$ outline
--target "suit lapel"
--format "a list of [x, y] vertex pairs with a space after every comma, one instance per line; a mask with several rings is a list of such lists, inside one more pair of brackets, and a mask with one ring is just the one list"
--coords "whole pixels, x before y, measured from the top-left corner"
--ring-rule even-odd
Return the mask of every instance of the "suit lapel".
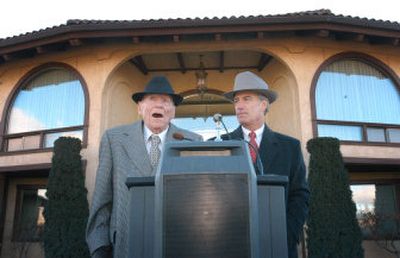
[[263, 163], [264, 171], [264, 173], [270, 173], [269, 169], [278, 151], [278, 142], [272, 131], [265, 124], [265, 128], [263, 134], [263, 135], [259, 149], [259, 154]]
[[[241, 126], [240, 126], [232, 132], [230, 134], [232, 140], [240, 140], [244, 139], [243, 136], [243, 132]], [[227, 137], [223, 137], [224, 140], [226, 140], [229, 138]]]
[[[150, 176], [144, 172], [148, 171], [152, 171], [153, 175], [157, 170], [152, 168], [149, 157], [144, 140], [143, 126], [143, 122], [133, 123], [130, 127], [129, 126], [127, 131], [123, 133], [124, 137], [123, 145], [128, 155], [131, 160], [139, 169], [138, 173], [144, 176]], [[176, 140], [173, 137], [173, 133], [177, 132], [177, 128], [171, 123], [167, 132], [164, 147], [167, 142]]]
[[[262, 161], [265, 173], [268, 173], [270, 167], [278, 151], [278, 142], [272, 131], [265, 124], [265, 128], [262, 137], [261, 143], [259, 147], [259, 155]], [[240, 125], [237, 129], [230, 134], [232, 139], [244, 139], [243, 135], [243, 131]]]
[[[173, 134], [178, 131], [177, 127], [175, 126], [171, 123], [170, 123], [168, 131], [167, 131], [165, 143], [172, 141], [175, 141], [174, 137], [173, 139]], [[165, 144], [164, 145], [165, 147]]]
[[149, 176], [144, 171], [152, 171], [152, 169], [146, 147], [144, 140], [143, 131], [143, 127], [141, 122], [137, 122], [128, 127], [128, 129], [123, 134], [123, 140], [122, 144], [124, 147], [131, 161], [138, 167], [139, 173], [143, 176]]

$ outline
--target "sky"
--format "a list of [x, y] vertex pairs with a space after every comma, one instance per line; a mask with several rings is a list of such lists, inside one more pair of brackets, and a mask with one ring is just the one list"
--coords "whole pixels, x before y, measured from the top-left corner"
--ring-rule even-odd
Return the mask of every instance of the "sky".
[[66, 23], [67, 19], [91, 19], [114, 20], [131, 20], [173, 18], [187, 18], [222, 17], [258, 15], [280, 14], [321, 9], [330, 9], [334, 14], [338, 14], [370, 18], [400, 22], [399, 8], [400, 0], [273, 0], [248, 0], [244, 1], [230, 0], [201, 0], [197, 1], [189, 0], [109, 0], [105, 1], [99, 0], [70, 0], [66, 1], [46, 0], [5, 0], [1, 2], [0, 23], [0, 38], [4, 38], [22, 34]]

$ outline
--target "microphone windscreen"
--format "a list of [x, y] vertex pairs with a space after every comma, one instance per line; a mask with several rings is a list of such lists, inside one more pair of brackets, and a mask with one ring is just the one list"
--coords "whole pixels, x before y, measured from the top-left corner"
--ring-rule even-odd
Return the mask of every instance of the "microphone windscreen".
[[213, 115], [213, 118], [214, 122], [220, 122], [222, 119], [222, 115], [218, 113], [217, 113]]
[[176, 132], [177, 133], [173, 133], [173, 138], [177, 140], [184, 140], [185, 138], [183, 135], [183, 134]]

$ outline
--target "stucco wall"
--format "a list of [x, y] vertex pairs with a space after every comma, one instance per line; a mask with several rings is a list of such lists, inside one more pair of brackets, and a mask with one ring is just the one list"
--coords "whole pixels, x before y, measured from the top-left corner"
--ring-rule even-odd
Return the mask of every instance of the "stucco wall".
[[289, 69], [281, 62], [275, 59], [265, 68], [263, 74], [266, 78], [265, 80], [269, 83], [270, 87], [278, 93], [278, 99], [270, 106], [270, 110], [266, 116], [266, 122], [272, 129], [299, 139], [301, 138], [300, 125], [298, 110], [298, 101], [297, 84], [293, 75]]
[[[98, 161], [98, 150], [100, 138], [105, 129], [117, 125], [130, 122], [138, 119], [135, 106], [130, 97], [133, 92], [143, 88], [149, 78], [138, 71], [128, 60], [137, 55], [147, 53], [198, 51], [243, 50], [266, 52], [275, 58], [260, 74], [280, 96], [278, 100], [272, 106], [266, 120], [273, 129], [283, 132], [298, 138], [302, 141], [303, 151], [306, 157], [305, 144], [312, 136], [312, 114], [310, 102], [310, 94], [312, 78], [320, 65], [330, 57], [338, 53], [356, 51], [371, 55], [391, 67], [396, 73], [400, 75], [400, 55], [395, 47], [374, 45], [350, 41], [334, 41], [322, 38], [297, 37], [289, 38], [285, 37], [259, 40], [237, 40], [213, 42], [181, 42], [161, 44], [112, 44], [100, 46], [85, 46], [74, 48], [63, 53], [50, 54], [42, 54], [34, 58], [17, 60], [0, 65], [0, 107], [3, 111], [8, 96], [19, 80], [32, 69], [47, 62], [63, 62], [75, 68], [83, 77], [87, 86], [89, 94], [88, 146], [82, 153], [87, 162], [86, 177], [86, 185], [89, 191], [89, 200], [93, 191], [95, 174]], [[369, 157], [400, 158], [399, 148], [389, 147], [342, 145], [343, 156], [352, 157]], [[0, 156], [0, 167], [45, 163], [50, 163], [51, 152], [31, 154], [20, 154], [13, 156]], [[237, 71], [227, 71], [223, 73], [209, 71], [208, 86], [224, 91], [231, 89], [234, 76]], [[170, 80], [177, 92], [182, 92], [195, 87], [195, 81], [193, 73], [189, 72], [185, 74], [179, 73], [164, 73]]]

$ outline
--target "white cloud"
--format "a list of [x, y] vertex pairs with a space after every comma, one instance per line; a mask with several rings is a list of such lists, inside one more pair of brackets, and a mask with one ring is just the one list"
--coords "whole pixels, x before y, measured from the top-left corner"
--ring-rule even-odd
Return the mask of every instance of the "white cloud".
[[10, 119], [10, 123], [8, 127], [8, 133], [15, 133], [31, 131], [41, 130], [45, 128], [45, 125], [40, 121], [28, 114], [24, 112], [25, 111], [15, 107], [14, 107], [11, 112]]

